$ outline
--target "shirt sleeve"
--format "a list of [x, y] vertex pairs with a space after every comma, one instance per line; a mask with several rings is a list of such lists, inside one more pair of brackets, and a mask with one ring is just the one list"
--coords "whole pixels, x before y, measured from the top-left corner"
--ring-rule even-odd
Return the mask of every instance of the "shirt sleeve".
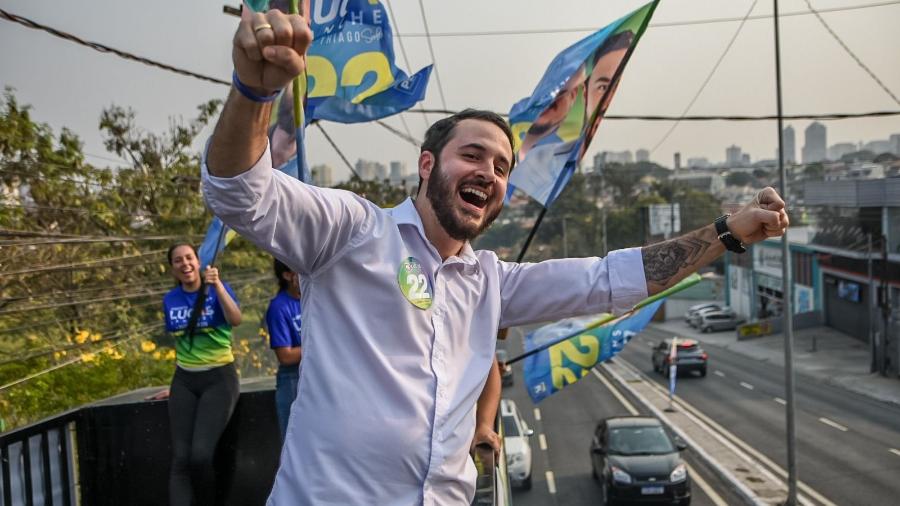
[[280, 305], [274, 301], [269, 306], [266, 315], [266, 322], [268, 329], [270, 340], [270, 348], [291, 347], [291, 323], [287, 317], [287, 313], [284, 305]]
[[377, 208], [372, 204], [350, 192], [307, 185], [284, 173], [272, 169], [271, 156], [268, 147], [254, 166], [239, 175], [228, 178], [209, 175], [205, 154], [201, 169], [203, 195], [209, 209], [226, 224], [262, 249], [268, 251], [300, 274], [311, 275], [335, 260], [353, 246], [353, 239], [362, 237], [372, 225]]
[[635, 304], [648, 296], [640, 248], [612, 251], [606, 258], [575, 258], [545, 261], [538, 263], [511, 263], [499, 261], [501, 306], [501, 328], [565, 318], [573, 316], [606, 312], [621, 313], [631, 309]]

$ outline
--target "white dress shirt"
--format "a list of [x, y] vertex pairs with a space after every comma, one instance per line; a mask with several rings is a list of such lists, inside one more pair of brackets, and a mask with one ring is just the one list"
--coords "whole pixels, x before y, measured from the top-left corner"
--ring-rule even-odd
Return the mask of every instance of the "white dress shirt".
[[[253, 168], [233, 178], [214, 178], [203, 163], [203, 192], [208, 206], [222, 221], [302, 275], [304, 357], [279, 467], [268, 505], [469, 505], [474, 495], [476, 472], [469, 450], [475, 427], [475, 407], [493, 362], [497, 327], [508, 327], [590, 313], [627, 310], [647, 294], [640, 249], [616, 250], [605, 259], [593, 258], [554, 260], [533, 264], [504, 263], [491, 251], [473, 251], [467, 242], [460, 253], [443, 261], [426, 237], [422, 223], [411, 199], [387, 211], [350, 192], [313, 187], [272, 169], [268, 149]], [[410, 256], [418, 260], [430, 282], [433, 305], [420, 310], [404, 297], [397, 280], [400, 263]]]

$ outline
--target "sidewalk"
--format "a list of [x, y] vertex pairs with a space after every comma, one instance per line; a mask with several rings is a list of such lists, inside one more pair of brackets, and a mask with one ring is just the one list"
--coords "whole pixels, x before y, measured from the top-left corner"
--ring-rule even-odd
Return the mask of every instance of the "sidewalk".
[[[900, 405], [900, 379], [883, 377], [875, 373], [869, 373], [870, 356], [867, 344], [831, 328], [825, 326], [794, 331], [793, 363], [796, 373], [881, 401]], [[725, 331], [705, 334], [691, 327], [681, 319], [670, 319], [663, 323], [650, 323], [653, 327], [670, 333], [674, 336], [685, 337], [724, 348], [747, 357], [781, 366], [784, 366], [784, 342], [781, 334], [738, 341], [735, 331]], [[817, 351], [810, 351], [815, 338]]]

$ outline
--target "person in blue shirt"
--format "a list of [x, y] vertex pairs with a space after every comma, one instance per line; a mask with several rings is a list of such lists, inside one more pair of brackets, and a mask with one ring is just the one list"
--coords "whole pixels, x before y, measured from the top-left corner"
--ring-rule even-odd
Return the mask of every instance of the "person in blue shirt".
[[[183, 506], [213, 504], [215, 499], [215, 476], [213, 461], [216, 447], [237, 403], [239, 392], [239, 383], [231, 343], [231, 329], [240, 323], [242, 315], [237, 298], [230, 286], [220, 279], [216, 267], [207, 267], [201, 279], [200, 263], [194, 248], [188, 244], [176, 244], [167, 251], [170, 270], [178, 285], [166, 294], [163, 301], [166, 330], [175, 338], [176, 368], [169, 391], [168, 404], [173, 456], [169, 486], [170, 506]], [[206, 296], [198, 303], [198, 296], [203, 290]]]
[[276, 409], [282, 440], [284, 440], [292, 403], [297, 395], [297, 385], [299, 377], [299, 365], [302, 357], [301, 338], [301, 311], [299, 281], [299, 276], [283, 263], [275, 258], [274, 263], [274, 272], [279, 285], [279, 293], [270, 301], [266, 314], [266, 321], [271, 347], [275, 352], [279, 365], [276, 377]]

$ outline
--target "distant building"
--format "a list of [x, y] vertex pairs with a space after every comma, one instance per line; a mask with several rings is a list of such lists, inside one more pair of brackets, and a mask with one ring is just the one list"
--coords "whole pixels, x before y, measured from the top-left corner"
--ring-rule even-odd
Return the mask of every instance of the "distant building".
[[891, 152], [896, 155], [900, 156], [900, 134], [894, 134], [890, 136], [889, 141], [891, 148]]
[[316, 165], [311, 168], [312, 183], [317, 186], [322, 187], [329, 187], [333, 186], [333, 170], [331, 166], [326, 164], [322, 164], [320, 165]]
[[867, 143], [863, 146], [863, 150], [870, 151], [876, 155], [884, 153], [892, 152], [892, 148], [890, 140], [877, 140], [875, 141], [871, 141]]
[[726, 148], [726, 165], [729, 167], [733, 167], [737, 166], [741, 164], [742, 151], [741, 148], [735, 145]]
[[675, 152], [673, 158], [674, 167], [673, 167], [676, 172], [680, 170], [681, 168], [681, 156], [680, 152]]
[[605, 163], [611, 163], [630, 164], [634, 162], [633, 153], [629, 150], [619, 152], [605, 151]]
[[649, 162], [649, 158], [650, 152], [645, 149], [638, 149], [635, 154], [635, 159], [637, 163], [644, 162]]
[[694, 168], [705, 169], [710, 167], [710, 163], [708, 159], [704, 157], [691, 157], [693, 158], [688, 158], [687, 163], [688, 168]]
[[744, 166], [750, 166], [751, 162], [750, 154], [746, 153], [742, 153], [741, 158], [741, 164]]
[[398, 185], [407, 177], [406, 163], [401, 161], [390, 161], [390, 181], [392, 185]]
[[683, 174], [674, 174], [670, 176], [670, 180], [678, 181], [693, 189], [714, 195], [720, 194], [726, 188], [725, 180], [721, 175], [713, 173], [687, 173]]
[[803, 164], [820, 162], [827, 159], [827, 131], [825, 126], [818, 122], [813, 122], [805, 129], [805, 144], [803, 148], [802, 159]]
[[843, 156], [857, 151], [857, 146], [853, 143], [848, 143], [840, 143], [834, 144], [828, 148], [828, 160], [840, 160]]
[[388, 174], [387, 167], [379, 162], [360, 159], [358, 159], [355, 169], [360, 178], [364, 180], [373, 180], [382, 181], [387, 178]]
[[[784, 155], [784, 164], [796, 164], [797, 160], [796, 155], [796, 145], [795, 132], [792, 126], [788, 126], [783, 130], [782, 137], [782, 147]], [[778, 158], [777, 151], [776, 153], [776, 159]]]

